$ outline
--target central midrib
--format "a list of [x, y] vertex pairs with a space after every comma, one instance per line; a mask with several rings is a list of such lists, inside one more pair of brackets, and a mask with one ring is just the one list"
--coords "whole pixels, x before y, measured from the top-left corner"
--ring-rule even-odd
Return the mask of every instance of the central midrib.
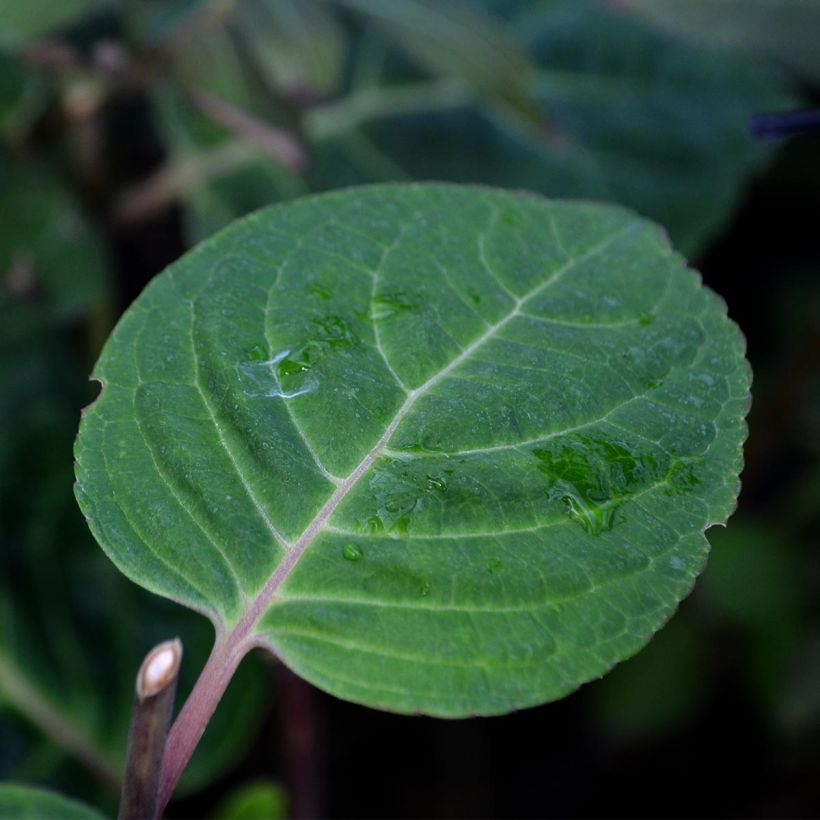
[[630, 227], [629, 223], [611, 234], [585, 253], [567, 261], [547, 279], [518, 300], [510, 312], [476, 339], [448, 364], [419, 387], [411, 391], [377, 442], [347, 477], [343, 479], [336, 489], [285, 555], [230, 634], [228, 643], [235, 646], [245, 639], [275, 596], [279, 589], [328, 520], [351, 490], [386, 448], [397, 428], [418, 400], [466, 360], [479, 348], [520, 314], [522, 306], [548, 286], [554, 283], [575, 265], [597, 255]]

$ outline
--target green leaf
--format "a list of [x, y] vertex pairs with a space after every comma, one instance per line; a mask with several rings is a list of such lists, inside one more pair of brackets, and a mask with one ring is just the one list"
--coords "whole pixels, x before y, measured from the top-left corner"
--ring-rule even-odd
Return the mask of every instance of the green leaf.
[[728, 517], [735, 503], [750, 385], [743, 340], [722, 304], [670, 249], [657, 227], [613, 206], [563, 202], [481, 188], [424, 184], [373, 187], [313, 197], [258, 213], [201, 245], [157, 278], [120, 321], [95, 370], [104, 390], [84, 416], [76, 447], [77, 497], [95, 535], [112, 560], [134, 581], [211, 617], [232, 652], [264, 645], [305, 678], [338, 696], [394, 710], [452, 716], [499, 713], [561, 697], [641, 648], [689, 590], [708, 552], [703, 529]]
[[643, 652], [618, 667], [603, 680], [594, 684], [590, 689], [593, 710], [602, 728], [609, 733], [632, 739], [644, 739], [677, 730], [691, 721], [706, 698], [708, 684], [706, 655], [703, 636], [681, 614], [658, 635]]
[[331, 14], [317, 0], [266, 0], [249, 3], [245, 1], [238, 8], [238, 24], [247, 37], [255, 44], [260, 67], [282, 93], [290, 97], [309, 99], [324, 96], [334, 91], [343, 76], [346, 44], [342, 29]]
[[282, 788], [277, 782], [260, 781], [244, 785], [230, 794], [214, 813], [215, 820], [284, 820], [287, 816], [287, 798]]
[[28, 294], [43, 291], [53, 315], [58, 319], [75, 318], [98, 302], [105, 286], [104, 262], [99, 240], [87, 223], [78, 205], [47, 168], [37, 163], [17, 161], [0, 148], [0, 175], [3, 181], [3, 196], [15, 206], [5, 210], [0, 230], [0, 275], [12, 291]]
[[74, 800], [44, 789], [3, 782], [0, 786], [0, 819], [5, 820], [47, 820], [51, 818], [55, 820], [99, 820], [103, 816], [92, 808]]
[[395, 0], [391, 4], [376, 0], [334, 0], [337, 4], [357, 11], [375, 22], [388, 38], [397, 42], [405, 53], [434, 74], [459, 78], [479, 94], [506, 106], [533, 125], [545, 118], [536, 103], [530, 82], [534, 69], [525, 48], [496, 20], [486, 15], [474, 5], [446, 0]]
[[820, 29], [820, 2], [814, 0], [707, 0], [621, 0], [622, 4], [661, 26], [700, 41], [766, 53], [798, 73], [815, 82], [820, 82], [820, 49], [818, 45], [818, 33]]
[[51, 0], [25, 0], [25, 2], [4, 2], [0, 8], [0, 46], [17, 45], [28, 39], [50, 33], [73, 22], [97, 6], [102, 5], [102, 0], [62, 0], [58, 3]]

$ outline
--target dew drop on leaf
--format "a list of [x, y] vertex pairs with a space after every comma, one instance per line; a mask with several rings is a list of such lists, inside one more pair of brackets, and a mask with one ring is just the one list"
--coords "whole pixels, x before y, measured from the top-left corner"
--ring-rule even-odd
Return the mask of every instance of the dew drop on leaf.
[[357, 544], [350, 542], [345, 544], [342, 550], [342, 556], [349, 561], [359, 561], [363, 556], [363, 551]]

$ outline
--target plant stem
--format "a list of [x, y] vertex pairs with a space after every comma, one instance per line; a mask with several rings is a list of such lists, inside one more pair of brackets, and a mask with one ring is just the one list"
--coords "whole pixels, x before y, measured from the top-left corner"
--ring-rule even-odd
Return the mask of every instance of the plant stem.
[[178, 674], [182, 656], [182, 645], [177, 639], [159, 644], [145, 658], [137, 676], [136, 695], [128, 747], [128, 754], [118, 816], [119, 820], [143, 820], [157, 817], [161, 767], [174, 704]]
[[159, 787], [158, 814], [162, 813], [170, 799], [174, 789], [207, 726], [239, 663], [252, 644], [234, 640], [235, 632], [227, 636], [219, 635], [203, 670], [171, 729], [163, 758], [161, 779]]

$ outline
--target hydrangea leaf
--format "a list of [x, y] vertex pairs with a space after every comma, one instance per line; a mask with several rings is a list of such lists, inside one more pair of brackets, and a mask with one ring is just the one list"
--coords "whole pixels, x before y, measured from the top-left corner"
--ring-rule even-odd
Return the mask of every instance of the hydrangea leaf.
[[99, 542], [119, 568], [139, 584], [208, 615], [235, 652], [263, 645], [304, 677], [336, 695], [378, 707], [447, 716], [500, 713], [561, 697], [639, 649], [673, 612], [703, 566], [708, 547], [703, 530], [727, 519], [736, 501], [750, 380], [743, 339], [719, 300], [671, 248], [658, 227], [617, 206], [545, 200], [532, 195], [456, 185], [411, 184], [368, 187], [311, 197], [256, 213], [203, 243], [156, 278], [121, 320], [96, 367], [102, 394], [85, 413], [77, 443], [77, 498]]

